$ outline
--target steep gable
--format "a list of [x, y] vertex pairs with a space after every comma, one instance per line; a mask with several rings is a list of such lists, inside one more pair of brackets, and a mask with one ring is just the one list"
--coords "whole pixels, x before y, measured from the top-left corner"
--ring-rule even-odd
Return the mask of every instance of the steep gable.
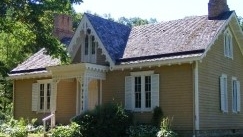
[[86, 15], [93, 27], [104, 46], [112, 60], [114, 61], [117, 59], [121, 58], [123, 55], [124, 50], [126, 46], [129, 35], [131, 29], [127, 26], [121, 24], [96, 16], [89, 14], [86, 13]]

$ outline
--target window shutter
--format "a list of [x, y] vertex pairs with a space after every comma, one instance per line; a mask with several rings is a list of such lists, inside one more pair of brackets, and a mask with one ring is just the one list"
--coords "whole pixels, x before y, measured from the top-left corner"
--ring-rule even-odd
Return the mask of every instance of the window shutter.
[[38, 100], [39, 94], [38, 93], [39, 89], [38, 91], [38, 85], [40, 84], [36, 83], [33, 83], [32, 86], [32, 111], [38, 111], [38, 102], [39, 104]]
[[226, 111], [225, 108], [226, 107], [225, 104], [225, 91], [224, 93], [225, 88], [224, 81], [224, 77], [221, 76], [220, 79], [220, 90], [221, 104], [221, 111], [225, 112]]
[[237, 112], [240, 112], [241, 105], [241, 101], [240, 88], [240, 83], [241, 82], [237, 81]]
[[55, 112], [56, 110], [56, 103], [57, 89], [57, 82], [52, 82], [51, 87], [51, 112]]
[[132, 82], [132, 76], [126, 76], [125, 79], [125, 109], [128, 110], [132, 110], [133, 109], [133, 105], [131, 104], [133, 104], [133, 100], [132, 85], [133, 85]]
[[152, 109], [156, 107], [157, 106], [159, 106], [159, 74], [155, 74], [151, 75], [151, 97], [152, 103], [151, 107]]

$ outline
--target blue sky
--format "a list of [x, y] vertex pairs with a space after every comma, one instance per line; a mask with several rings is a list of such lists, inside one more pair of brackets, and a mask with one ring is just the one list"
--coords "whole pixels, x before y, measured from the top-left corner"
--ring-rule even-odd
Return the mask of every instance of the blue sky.
[[[91, 11], [91, 13], [96, 13], [100, 15], [109, 14], [114, 18], [116, 19], [123, 16], [128, 18], [131, 17], [139, 17], [144, 19], [155, 18], [159, 21], [164, 21], [178, 19], [183, 18], [187, 16], [202, 15], [206, 15], [207, 13], [207, 4], [210, 0], [82, 0], [85, 2], [80, 5], [74, 5], [75, 10], [78, 12], [82, 12]], [[243, 17], [243, 0], [227, 0], [230, 10], [235, 10], [237, 15]]]

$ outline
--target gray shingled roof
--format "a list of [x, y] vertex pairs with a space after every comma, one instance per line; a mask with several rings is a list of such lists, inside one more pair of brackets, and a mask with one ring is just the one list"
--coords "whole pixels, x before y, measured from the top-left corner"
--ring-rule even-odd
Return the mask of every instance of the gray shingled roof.
[[10, 73], [11, 74], [23, 73], [29, 71], [27, 72], [41, 71], [45, 70], [45, 68], [49, 66], [53, 66], [61, 64], [61, 61], [59, 59], [53, 58], [50, 55], [46, 55], [45, 52], [46, 52], [45, 48], [42, 48], [41, 50], [34, 54], [25, 61], [17, 66], [17, 67], [13, 69]]
[[175, 20], [173, 21], [163, 22], [156, 24], [145, 25], [132, 28], [125, 50], [122, 58], [128, 58], [143, 57], [157, 55], [172, 53], [190, 51], [206, 49], [207, 47], [219, 32], [222, 27], [227, 20], [231, 13], [224, 16], [228, 16], [220, 19], [221, 20], [208, 20], [208, 16], [201, 16], [187, 17], [183, 19]]
[[114, 63], [116, 59], [122, 58], [124, 50], [126, 46], [127, 41], [131, 30], [129, 27], [122, 24], [117, 23], [113, 21], [108, 20], [103, 18], [86, 13], [85, 14], [95, 30], [97, 34], [104, 46]]
[[[223, 27], [225, 23], [233, 12], [228, 12], [216, 20], [208, 20], [208, 16], [199, 16], [189, 17], [182, 19], [154, 24], [152, 24], [130, 28], [126, 26], [100, 17], [85, 13], [85, 14], [91, 23], [97, 34], [114, 63], [121, 64], [139, 63], [149, 61], [153, 61], [171, 59], [183, 58], [196, 56], [200, 56], [205, 50]], [[41, 49], [40, 51], [36, 53], [24, 62], [11, 71], [12, 74], [22, 73], [24, 71], [28, 70], [28, 72], [44, 71], [46, 67], [51, 66], [60, 65], [60, 59], [54, 59], [50, 56], [45, 54], [44, 55], [45, 49]]]

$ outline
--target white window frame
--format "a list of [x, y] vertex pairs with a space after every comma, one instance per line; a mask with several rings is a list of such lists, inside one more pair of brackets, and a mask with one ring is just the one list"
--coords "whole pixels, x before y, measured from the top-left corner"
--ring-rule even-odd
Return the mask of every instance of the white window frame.
[[232, 39], [233, 39], [231, 31], [230, 32], [229, 28], [227, 28], [224, 33], [224, 56], [228, 58], [233, 59], [233, 43]]
[[[81, 55], [82, 53], [82, 61], [85, 62], [96, 63], [97, 61], [97, 52], [98, 42], [94, 39], [93, 41], [93, 38], [94, 36], [90, 34], [86, 34], [84, 37], [82, 50]], [[87, 41], [88, 47], [86, 47], [86, 37], [88, 38]]]
[[220, 78], [220, 98], [221, 96], [220, 101], [220, 107], [222, 112], [224, 113], [228, 113], [228, 94], [227, 87], [228, 89], [227, 84], [228, 86], [227, 82], [228, 84], [227, 80], [227, 76], [226, 74], [222, 74]]
[[240, 91], [240, 83], [237, 79], [236, 77], [232, 77], [232, 112], [235, 113], [239, 113], [240, 111], [241, 106], [240, 103], [241, 105], [241, 101], [240, 98], [241, 100]]
[[[159, 106], [159, 87], [160, 86], [154, 87], [153, 86], [154, 82], [153, 79], [153, 75], [158, 75], [156, 81], [159, 86], [159, 77], [159, 75], [158, 74], [154, 74], [154, 71], [141, 71], [139, 72], [131, 72], [129, 78], [130, 76], [131, 83], [127, 83], [132, 87], [128, 88], [128, 89], [132, 91], [128, 91], [129, 92], [131, 92], [132, 93], [128, 93], [130, 94], [125, 96], [130, 96], [129, 103], [125, 98], [125, 103], [129, 105], [131, 105], [130, 108], [132, 111], [138, 112], [141, 112], [152, 111], [155, 106], [153, 105]], [[141, 108], [135, 108], [135, 77], [141, 77]], [[146, 108], [146, 100], [145, 83], [145, 78], [146, 76], [150, 76], [150, 85], [151, 99], [151, 104], [149, 108]], [[154, 93], [152, 93], [155, 87], [155, 90], [156, 88], [158, 96], [157, 94], [156, 98], [154, 95], [156, 92]], [[130, 103], [132, 104], [129, 104]], [[126, 105], [125, 106], [126, 108]]]
[[[47, 79], [43, 80], [37, 80], [38, 86], [38, 92], [37, 90], [38, 94], [38, 103], [37, 101], [38, 112], [44, 113], [49, 112], [51, 112], [51, 106], [52, 108], [51, 103], [52, 105], [51, 101], [53, 92], [52, 89], [53, 91], [52, 85], [53, 87], [52, 83], [52, 79]], [[44, 108], [42, 109], [40, 109], [40, 85], [43, 84], [44, 84]], [[47, 109], [47, 84], [50, 84], [50, 104], [49, 109]]]

